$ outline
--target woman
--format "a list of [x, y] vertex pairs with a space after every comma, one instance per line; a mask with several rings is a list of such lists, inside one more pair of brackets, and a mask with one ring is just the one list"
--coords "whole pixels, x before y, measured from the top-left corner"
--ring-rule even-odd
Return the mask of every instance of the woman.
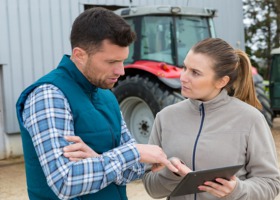
[[280, 178], [275, 147], [271, 132], [264, 117], [257, 108], [262, 108], [256, 97], [252, 77], [250, 60], [242, 50], [235, 50], [226, 42], [217, 38], [210, 38], [197, 43], [189, 52], [184, 61], [184, 69], [181, 75], [182, 95], [189, 98], [183, 101], [165, 108], [157, 114], [150, 138], [148, 143], [159, 145], [169, 157], [178, 157], [181, 162], [176, 159], [172, 162], [180, 170], [176, 174], [160, 166], [153, 166], [153, 172], [149, 166], [143, 178], [146, 191], [154, 198], [168, 197], [176, 186], [189, 171], [188, 166], [192, 171], [241, 164], [245, 165], [238, 173], [229, 180], [217, 178], [215, 182], [206, 181], [199, 189], [206, 192], [176, 197], [170, 197], [170, 199], [183, 200], [210, 200], [219, 198], [233, 200], [247, 199], [254, 200], [273, 200], [279, 192]]

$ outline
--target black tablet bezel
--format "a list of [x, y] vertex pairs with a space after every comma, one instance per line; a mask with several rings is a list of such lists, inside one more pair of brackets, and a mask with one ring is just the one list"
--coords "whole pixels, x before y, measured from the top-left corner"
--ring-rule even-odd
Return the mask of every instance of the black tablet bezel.
[[198, 188], [199, 185], [203, 185], [205, 181], [215, 181], [216, 178], [222, 178], [227, 179], [229, 180], [233, 175], [237, 173], [237, 171], [243, 167], [243, 165], [232, 165], [234, 166], [229, 166], [211, 169], [189, 172], [181, 181], [171, 193], [170, 196], [178, 196], [190, 194], [204, 192], [200, 190]]

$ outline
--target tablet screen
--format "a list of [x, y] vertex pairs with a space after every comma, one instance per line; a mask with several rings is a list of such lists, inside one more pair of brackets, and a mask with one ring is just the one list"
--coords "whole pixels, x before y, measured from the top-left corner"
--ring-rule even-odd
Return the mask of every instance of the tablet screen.
[[176, 187], [169, 196], [178, 196], [196, 193], [203, 192], [205, 192], [200, 190], [198, 188], [199, 185], [203, 185], [205, 181], [212, 181], [214, 182], [216, 178], [223, 178], [229, 180], [231, 176], [233, 176], [237, 171], [243, 167], [243, 165], [233, 165], [235, 166], [230, 166], [218, 168], [189, 172]]

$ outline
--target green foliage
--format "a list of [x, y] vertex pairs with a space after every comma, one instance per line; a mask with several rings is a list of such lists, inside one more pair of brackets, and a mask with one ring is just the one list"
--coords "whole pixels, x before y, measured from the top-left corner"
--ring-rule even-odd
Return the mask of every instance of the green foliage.
[[[246, 52], [251, 58], [252, 64], [256, 67], [266, 75], [265, 69], [270, 65], [271, 56], [270, 53], [273, 48], [279, 47], [280, 39], [280, 0], [243, 0], [243, 10], [244, 14], [245, 30], [245, 40]], [[264, 66], [260, 66], [260, 60], [264, 61]]]

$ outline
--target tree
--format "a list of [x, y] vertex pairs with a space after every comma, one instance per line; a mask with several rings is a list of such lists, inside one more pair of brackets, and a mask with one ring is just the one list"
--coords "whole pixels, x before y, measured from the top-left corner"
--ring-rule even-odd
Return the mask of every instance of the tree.
[[270, 54], [271, 50], [274, 48], [280, 47], [280, 0], [243, 0], [244, 23], [245, 25], [245, 45], [247, 54], [251, 57], [252, 64], [259, 69], [259, 72], [266, 78], [267, 75], [266, 70], [268, 66], [270, 66], [271, 55]]

